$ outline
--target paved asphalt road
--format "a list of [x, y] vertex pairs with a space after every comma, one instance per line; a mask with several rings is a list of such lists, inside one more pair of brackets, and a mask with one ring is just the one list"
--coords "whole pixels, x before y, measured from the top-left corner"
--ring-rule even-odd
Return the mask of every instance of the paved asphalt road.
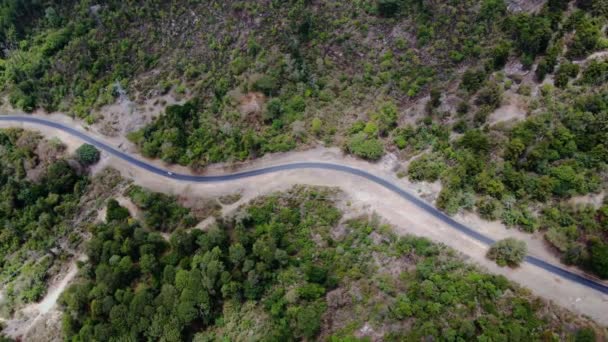
[[[392, 191], [408, 201], [412, 202], [422, 210], [432, 215], [458, 231], [486, 245], [494, 244], [494, 240], [456, 221], [443, 213], [427, 202], [407, 192], [397, 185], [389, 181], [362, 170], [338, 164], [313, 162], [300, 162], [223, 175], [211, 176], [201, 176], [173, 173], [126, 154], [107, 144], [93, 138], [85, 133], [57, 122], [29, 116], [0, 116], [0, 121], [11, 122], [20, 122], [31, 123], [51, 127], [66, 132], [103, 150], [112, 155], [160, 176], [176, 180], [205, 183], [222, 182], [251, 177], [288, 170], [305, 169], [319, 169], [332, 170], [356, 175], [378, 184]], [[533, 256], [526, 256], [527, 262], [561, 277], [591, 288], [608, 295], [608, 286], [593, 280], [572, 272]]]

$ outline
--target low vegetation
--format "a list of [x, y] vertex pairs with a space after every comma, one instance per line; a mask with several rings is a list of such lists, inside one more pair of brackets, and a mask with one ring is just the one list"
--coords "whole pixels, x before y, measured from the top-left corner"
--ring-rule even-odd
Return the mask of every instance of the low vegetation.
[[495, 261], [500, 266], [518, 267], [523, 262], [527, 254], [527, 247], [525, 242], [523, 241], [512, 238], [507, 238], [496, 242], [496, 243], [491, 246], [487, 253], [488, 258]]

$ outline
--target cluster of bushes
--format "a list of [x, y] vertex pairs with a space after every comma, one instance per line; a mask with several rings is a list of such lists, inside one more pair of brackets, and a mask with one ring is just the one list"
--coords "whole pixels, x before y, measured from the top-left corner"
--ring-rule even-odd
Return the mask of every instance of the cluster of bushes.
[[[48, 252], [57, 246], [63, 237], [69, 234], [67, 227], [78, 210], [78, 204], [88, 182], [87, 178], [78, 174], [76, 170], [64, 159], [51, 160], [43, 163], [40, 159], [49, 157], [38, 155], [38, 144], [52, 144], [29, 132], [15, 129], [0, 130], [0, 147], [2, 151], [0, 158], [0, 241], [0, 282], [4, 284], [4, 298], [0, 306], [0, 310], [6, 314], [10, 314], [14, 307], [26, 303], [39, 300], [46, 291], [47, 272], [53, 266], [56, 255]], [[34, 181], [30, 178], [35, 169], [42, 174]]]
[[[548, 336], [565, 339], [579, 332], [593, 335], [593, 330], [581, 326], [567, 331], [557, 318], [562, 315], [547, 315], [546, 304], [500, 276], [484, 274], [472, 266], [466, 266], [451, 250], [421, 238], [395, 236], [375, 218], [361, 218], [338, 225], [341, 214], [330, 200], [332, 191], [324, 189], [296, 188], [289, 192], [258, 199], [233, 217], [208, 230], [175, 231], [167, 242], [157, 233], [143, 228], [135, 221], [122, 217], [94, 227], [87, 251], [89, 259], [81, 268], [81, 279], [62, 294], [60, 301], [64, 311], [63, 328], [66, 338], [79, 340], [146, 339], [173, 341], [185, 340], [204, 341], [225, 338], [232, 339], [313, 340], [321, 334], [331, 340], [352, 340], [365, 323], [384, 331], [386, 340], [455, 339], [504, 339], [515, 334], [523, 339], [532, 340]], [[389, 273], [377, 264], [392, 263], [401, 262], [398, 274]]]
[[[141, 209], [143, 214], [142, 219], [145, 227], [156, 231], [169, 232], [173, 231], [177, 229], [192, 226], [195, 222], [194, 218], [190, 215], [190, 210], [178, 204], [175, 197], [156, 192], [152, 192], [141, 187], [133, 185], [125, 191], [126, 193], [137, 207]], [[122, 218], [126, 217], [124, 211], [116, 206], [113, 202], [110, 208], [116, 207], [110, 218], [115, 217]]]
[[523, 262], [527, 254], [527, 247], [525, 242], [512, 238], [507, 238], [497, 242], [491, 246], [487, 253], [488, 258], [495, 261], [500, 266], [516, 267]]
[[[160, 158], [165, 162], [191, 166], [195, 168], [200, 168], [210, 163], [233, 160], [237, 161], [262, 155], [267, 152], [276, 152], [285, 151], [295, 148], [296, 140], [288, 126], [280, 118], [296, 112], [292, 107], [286, 106], [277, 100], [269, 103], [265, 113], [267, 118], [273, 125], [261, 132], [256, 132], [244, 122], [233, 125], [226, 124], [222, 127], [208, 112], [198, 112], [203, 109], [196, 102], [190, 102], [183, 105], [174, 105], [167, 107], [166, 112], [151, 124], [140, 130], [129, 134], [129, 139], [139, 146], [144, 157]], [[298, 106], [303, 106], [302, 102], [298, 100]], [[297, 105], [293, 101], [287, 105]]]
[[547, 230], [545, 238], [551, 245], [563, 255], [563, 259], [566, 263], [580, 266], [596, 274], [602, 278], [608, 278], [608, 242], [605, 237], [608, 230], [608, 197], [606, 197], [602, 206], [597, 209], [590, 205], [584, 206], [561, 205], [544, 209], [540, 217], [541, 227]]
[[349, 136], [346, 146], [346, 150], [351, 153], [362, 158], [370, 160], [378, 160], [384, 155], [384, 144], [381, 138], [386, 137], [395, 129], [398, 117], [397, 108], [393, 102], [385, 102], [380, 105], [377, 111], [370, 114], [368, 122], [362, 121], [357, 121], [353, 123], [348, 132]]

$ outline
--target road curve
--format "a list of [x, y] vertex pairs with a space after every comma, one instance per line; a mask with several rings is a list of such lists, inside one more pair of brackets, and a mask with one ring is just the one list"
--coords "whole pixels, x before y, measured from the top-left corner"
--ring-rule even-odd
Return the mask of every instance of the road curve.
[[[29, 123], [46, 126], [63, 131], [99, 148], [112, 155], [136, 166], [160, 176], [176, 180], [203, 183], [224, 182], [229, 181], [289, 170], [306, 169], [318, 169], [338, 171], [358, 176], [380, 185], [385, 188], [395, 193], [406, 200], [411, 202], [424, 211], [469, 237], [489, 246], [494, 243], [493, 239], [456, 221], [417, 196], [411, 194], [392, 182], [359, 169], [338, 164], [317, 162], [298, 162], [223, 175], [203, 176], [175, 173], [166, 170], [131, 156], [103, 142], [91, 137], [86, 133], [57, 122], [36, 117], [16, 115], [0, 115], [0, 121], [9, 122]], [[608, 295], [608, 286], [594, 280], [572, 272], [533, 256], [527, 256], [525, 261], [558, 276], [593, 289]]]

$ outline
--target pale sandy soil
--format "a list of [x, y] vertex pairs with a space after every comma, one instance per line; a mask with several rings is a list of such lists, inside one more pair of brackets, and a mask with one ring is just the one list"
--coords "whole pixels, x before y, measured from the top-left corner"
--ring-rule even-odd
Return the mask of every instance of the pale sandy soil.
[[521, 96], [509, 90], [504, 93], [503, 105], [490, 114], [488, 121], [490, 125], [493, 125], [500, 122], [515, 122], [523, 120], [526, 118], [527, 110], [527, 106]]
[[[294, 170], [224, 183], [199, 184], [166, 179], [137, 168], [121, 160], [107, 156], [101, 164], [114, 167], [120, 171], [124, 177], [133, 179], [135, 183], [154, 190], [181, 196], [202, 197], [216, 197], [240, 191], [243, 197], [231, 206], [237, 206], [269, 192], [286, 190], [297, 184], [340, 187], [351, 200], [354, 207], [366, 212], [376, 212], [394, 225], [397, 233], [408, 233], [420, 236], [424, 236], [452, 247], [468, 256], [470, 260], [486, 268], [491, 272], [504, 275], [530, 289], [536, 294], [546, 298], [576, 312], [590, 316], [601, 324], [608, 325], [608, 296], [583, 286], [558, 277], [548, 272], [528, 264], [524, 265], [517, 269], [501, 268], [485, 258], [486, 246], [456, 231], [431, 215], [421, 211], [418, 207], [380, 186], [355, 176], [328, 170]], [[218, 164], [209, 168], [206, 174], [219, 174], [239, 170], [250, 169], [300, 161], [315, 161], [340, 163], [366, 170], [393, 182], [415, 194], [420, 189], [420, 185], [415, 185], [404, 179], [397, 179], [392, 171], [398, 166], [392, 158], [373, 164], [345, 156], [336, 148], [316, 148], [308, 151], [284, 153], [269, 155], [254, 161], [235, 166]], [[472, 215], [460, 215], [455, 218], [495, 239], [514, 236], [527, 242], [531, 253], [555, 264], [560, 264], [559, 260], [544, 247], [540, 238], [511, 229], [506, 229], [502, 224], [483, 221]], [[169, 167], [158, 161], [151, 161], [158, 165], [164, 166], [176, 172], [187, 172], [184, 167]], [[72, 148], [80, 143], [72, 138], [65, 142]], [[57, 133], [48, 129], [43, 129], [45, 135], [55, 136]], [[35, 125], [21, 124], [27, 128], [36, 129]]]
[[115, 103], [101, 107], [98, 111], [95, 111], [94, 115], [97, 120], [92, 126], [101, 133], [107, 136], [116, 137], [126, 136], [127, 133], [134, 131], [146, 125], [163, 112], [167, 106], [175, 104], [183, 104], [185, 100], [178, 100], [169, 94], [160, 97], [146, 100], [141, 103], [135, 103], [124, 96], [119, 98]]
[[599, 51], [591, 54], [584, 59], [572, 62], [575, 64], [585, 64], [593, 60], [597, 60], [602, 59], [608, 57], [608, 50], [602, 50], [604, 51]]
[[586, 205], [591, 205], [597, 209], [598, 208], [602, 206], [606, 193], [605, 191], [602, 191], [596, 194], [591, 194], [573, 197], [569, 200], [569, 203], [577, 205], [579, 204]]

